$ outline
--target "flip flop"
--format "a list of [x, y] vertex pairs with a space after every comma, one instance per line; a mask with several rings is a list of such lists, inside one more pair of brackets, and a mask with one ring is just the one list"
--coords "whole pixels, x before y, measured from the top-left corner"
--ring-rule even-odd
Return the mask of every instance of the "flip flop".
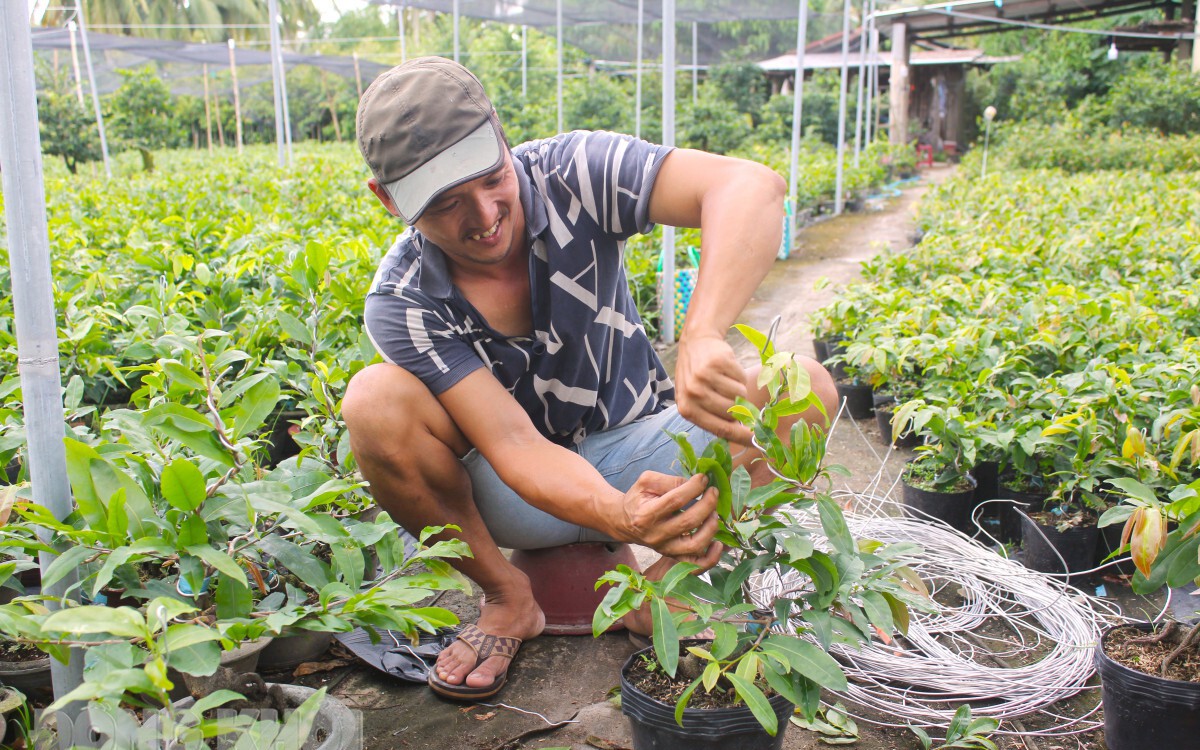
[[[511, 659], [515, 657], [523, 641], [517, 638], [487, 634], [475, 625], [471, 624], [464, 627], [458, 635], [457, 640], [464, 642], [476, 652], [476, 660], [471, 672], [492, 655], [506, 656]], [[503, 688], [507, 681], [507, 669], [496, 676], [490, 686], [472, 687], [465, 684], [451, 684], [439, 678], [435, 669], [430, 669], [427, 682], [430, 688], [439, 695], [454, 700], [475, 701], [493, 696]]]

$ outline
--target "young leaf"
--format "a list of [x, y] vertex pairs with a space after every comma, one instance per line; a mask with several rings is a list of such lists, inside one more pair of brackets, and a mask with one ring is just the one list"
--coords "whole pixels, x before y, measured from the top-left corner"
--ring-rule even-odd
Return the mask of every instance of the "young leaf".
[[726, 673], [726, 677], [734, 686], [736, 692], [770, 736], [775, 736], [778, 730], [778, 719], [771, 705], [761, 690], [752, 683], [733, 673]]

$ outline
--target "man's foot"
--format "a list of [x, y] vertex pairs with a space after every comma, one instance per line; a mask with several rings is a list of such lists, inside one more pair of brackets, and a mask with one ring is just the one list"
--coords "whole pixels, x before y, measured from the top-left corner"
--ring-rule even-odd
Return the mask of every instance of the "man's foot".
[[[545, 616], [534, 600], [530, 591], [525, 596], [512, 598], [495, 595], [488, 595], [476, 625], [484, 634], [518, 639], [524, 641], [539, 636], [545, 627]], [[475, 649], [461, 640], [457, 640], [439, 654], [434, 670], [440, 680], [451, 685], [464, 685], [469, 688], [485, 688], [495, 684], [498, 677], [506, 672], [512, 660], [512, 655], [495, 653], [476, 666], [478, 659]]]

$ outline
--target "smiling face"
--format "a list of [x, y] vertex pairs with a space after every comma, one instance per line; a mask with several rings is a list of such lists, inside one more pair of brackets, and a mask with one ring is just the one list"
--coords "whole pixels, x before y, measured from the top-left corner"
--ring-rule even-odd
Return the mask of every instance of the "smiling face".
[[510, 155], [506, 154], [500, 167], [492, 172], [446, 191], [435, 198], [413, 226], [426, 237], [440, 247], [450, 261], [465, 270], [483, 270], [517, 258], [523, 249], [525, 223], [519, 196], [519, 185]]

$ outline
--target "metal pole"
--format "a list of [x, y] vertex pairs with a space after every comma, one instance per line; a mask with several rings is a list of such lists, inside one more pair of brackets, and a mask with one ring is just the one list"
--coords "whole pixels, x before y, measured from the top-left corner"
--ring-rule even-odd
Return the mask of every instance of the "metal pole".
[[360, 66], [357, 51], [353, 51], [352, 56], [355, 74], [357, 96], [361, 99], [363, 91]]
[[[675, 17], [675, 0], [663, 0], [662, 30], [662, 84], [663, 94], [662, 139], [665, 146], [675, 146]], [[660, 298], [662, 302], [662, 341], [671, 345], [676, 339], [675, 300], [675, 227], [663, 225], [662, 271]]]
[[564, 129], [563, 83], [563, 7], [562, 0], [556, 0], [556, 4], [557, 76], [557, 132], [561, 133]]
[[[789, 194], [792, 202], [791, 237], [794, 244], [798, 231], [798, 156], [802, 134], [802, 113], [807, 27], [808, 0], [800, 0], [797, 39], [797, 53], [794, 86], [793, 118], [789, 178]], [[792, 248], [788, 248], [789, 255]]]
[[692, 105], [696, 105], [698, 98], [698, 23], [694, 22], [692, 24]]
[[242, 155], [243, 149], [243, 133], [241, 112], [240, 105], [240, 95], [238, 82], [234, 39], [230, 38], [228, 44], [233, 93], [233, 99], [235, 111], [236, 137], [238, 153]]
[[863, 111], [864, 81], [867, 47], [866, 19], [868, 15], [868, 5], [871, 0], [863, 0], [863, 12], [860, 21], [858, 42], [860, 47], [860, 57], [858, 69], [857, 82], [854, 142], [854, 152], [855, 166], [858, 167], [863, 140], [862, 128], [863, 124]]
[[460, 15], [459, 0], [454, 0], [452, 7], [453, 33], [453, 58], [455, 62], [460, 62], [460, 38], [459, 23]]
[[635, 101], [635, 137], [641, 138], [642, 98], [643, 55], [644, 23], [644, 0], [638, 0], [638, 11], [636, 41]]
[[78, 101], [81, 108], [85, 106], [79, 62], [76, 41], [76, 25], [74, 21], [68, 22], [68, 27], [71, 49], [71, 53], [72, 63], [75, 81], [75, 85]]
[[874, 141], [877, 131], [877, 110], [879, 60], [879, 34], [873, 13], [870, 20], [870, 61], [868, 83], [869, 84], [866, 115], [866, 143], [870, 144]]
[[206, 63], [202, 65], [203, 88], [204, 95], [206, 126], [206, 131], [207, 147], [210, 154], [213, 152], [212, 131], [212, 120], [209, 99], [208, 67]]
[[521, 65], [522, 97], [527, 100], [528, 96], [528, 88], [527, 84], [528, 72], [528, 56], [527, 33], [528, 27], [522, 24], [521, 29], [521, 44], [522, 42]]
[[404, 4], [402, 3], [397, 9], [397, 20], [401, 63], [405, 63], [407, 59], [406, 42], [405, 22], [404, 15]]
[[278, 16], [278, 9], [277, 0], [268, 0], [269, 26], [275, 119], [275, 128], [277, 148], [277, 160], [280, 167], [286, 166], [288, 162], [284, 131], [284, 117], [282, 104], [281, 89], [282, 68], [278, 52], [280, 44], [279, 33], [276, 21]]
[[834, 209], [834, 215], [839, 215], [843, 212], [844, 206], [843, 188], [844, 184], [844, 165], [846, 138], [846, 118], [848, 79], [848, 37], [850, 25], [851, 0], [845, 0], [843, 12], [842, 54], [839, 99], [839, 112], [837, 154], [836, 189]]
[[101, 146], [103, 160], [106, 176], [111, 179], [112, 175], [103, 117], [97, 88], [84, 17], [83, 0], [77, 0], [78, 16], [78, 24], [87, 70], [93, 105]]
[[[65, 430], [51, 268], [32, 46], [27, 4], [23, 2], [0, 2], [0, 65], [6, 73], [0, 76], [0, 159], [11, 272], [14, 315], [30, 474], [34, 496], [60, 521], [72, 512], [72, 498], [68, 482], [63, 437]], [[59, 699], [82, 683], [83, 652], [73, 647], [66, 665], [53, 658], [50, 663], [54, 695]], [[69, 597], [78, 602], [77, 575], [72, 571], [63, 579], [42, 591], [51, 597]], [[65, 707], [60, 728], [86, 721], [85, 702], [74, 702]], [[59, 731], [59, 746], [65, 749], [78, 742], [77, 732]], [[40, 552], [39, 561], [43, 575], [56, 556]], [[41, 541], [51, 544], [53, 535], [45, 531]]]

